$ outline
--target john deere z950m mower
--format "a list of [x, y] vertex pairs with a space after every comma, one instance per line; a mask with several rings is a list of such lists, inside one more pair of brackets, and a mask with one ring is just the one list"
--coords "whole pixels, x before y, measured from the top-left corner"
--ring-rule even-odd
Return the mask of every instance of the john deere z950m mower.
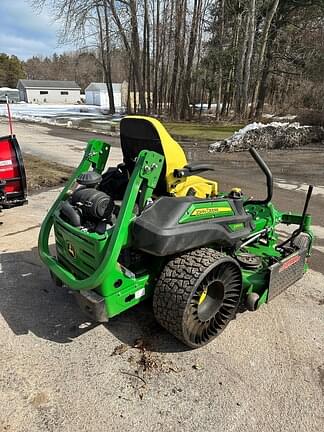
[[[155, 317], [160, 324], [189, 347], [195, 348], [205, 345], [218, 335], [239, 312], [256, 309], [268, 302], [302, 277], [307, 269], [306, 259], [310, 255], [313, 240], [310, 215], [306, 212], [312, 191], [310, 186], [302, 214], [281, 213], [271, 203], [273, 189], [271, 172], [255, 149], [249, 151], [267, 178], [267, 198], [262, 201], [250, 200], [237, 188], [227, 193], [218, 191], [218, 184], [198, 175], [213, 168], [207, 165], [187, 162], [184, 152], [155, 118], [136, 116], [123, 118], [120, 125], [120, 134], [124, 163], [115, 168], [105, 169], [110, 147], [107, 143], [95, 139], [89, 142], [83, 159], [44, 220], [39, 237], [40, 257], [49, 268], [53, 279], [59, 285], [65, 285], [74, 291], [80, 307], [96, 321], [104, 322], [152, 296]], [[278, 224], [295, 225], [296, 229], [288, 239], [280, 241], [276, 228]], [[56, 251], [55, 257], [50, 253], [48, 242], [52, 225], [55, 233]]]

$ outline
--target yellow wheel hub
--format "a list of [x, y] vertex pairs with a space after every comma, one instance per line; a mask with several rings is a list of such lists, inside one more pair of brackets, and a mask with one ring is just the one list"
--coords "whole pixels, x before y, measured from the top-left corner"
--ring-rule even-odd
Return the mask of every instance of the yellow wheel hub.
[[205, 289], [200, 296], [198, 305], [202, 304], [205, 300], [207, 296], [207, 289]]

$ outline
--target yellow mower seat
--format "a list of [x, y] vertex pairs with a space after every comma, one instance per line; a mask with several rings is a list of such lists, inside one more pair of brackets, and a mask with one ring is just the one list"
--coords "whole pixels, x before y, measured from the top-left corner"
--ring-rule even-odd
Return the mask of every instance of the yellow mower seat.
[[180, 170], [188, 164], [185, 154], [182, 148], [170, 135], [162, 124], [157, 119], [144, 116], [127, 116], [121, 120], [120, 127], [120, 131], [121, 145], [125, 164], [129, 172], [132, 172], [135, 165], [136, 158], [141, 150], [150, 150], [161, 154], [165, 157], [165, 162], [157, 188], [156, 193], [159, 195], [172, 195], [178, 197], [193, 195], [198, 198], [212, 197], [217, 195], [218, 187], [217, 183], [197, 175], [186, 176], [179, 178], [174, 176], [175, 170]]

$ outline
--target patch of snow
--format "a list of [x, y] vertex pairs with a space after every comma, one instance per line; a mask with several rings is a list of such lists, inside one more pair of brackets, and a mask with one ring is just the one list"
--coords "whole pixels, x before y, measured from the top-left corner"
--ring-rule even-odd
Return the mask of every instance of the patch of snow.
[[[216, 111], [217, 107], [217, 105], [216, 103], [212, 103], [210, 106], [206, 103], [201, 104], [199, 103], [194, 105], [196, 111], [201, 111], [199, 110], [205, 111], [209, 111], [213, 112]], [[222, 107], [222, 102], [220, 105], [220, 110]], [[190, 107], [193, 107], [193, 104], [190, 104]]]
[[265, 118], [274, 119], [277, 121], [282, 121], [286, 120], [291, 121], [289, 120], [294, 120], [298, 117], [295, 115], [288, 114], [283, 116], [278, 116], [275, 114], [263, 114], [264, 119]]
[[[285, 179], [277, 178], [274, 184], [278, 187], [283, 189], [297, 191], [307, 193], [309, 185], [307, 184], [298, 184], [288, 183]], [[313, 187], [313, 195], [318, 195], [322, 197], [324, 197], [324, 186], [320, 186]]]
[[18, 92], [18, 90], [14, 88], [4, 87], [0, 87], [0, 91], [13, 91]]
[[[11, 113], [13, 119], [52, 125], [57, 125], [65, 127], [89, 130], [95, 133], [98, 133], [91, 127], [94, 122], [102, 126], [102, 130], [97, 132], [105, 133], [109, 132], [112, 124], [118, 123], [122, 118], [121, 114], [107, 115], [99, 106], [87, 105], [43, 104], [30, 104], [23, 102], [22, 103], [12, 104], [10, 106]], [[8, 116], [6, 105], [0, 105], [0, 116]]]
[[277, 119], [276, 120], [280, 121], [285, 120], [294, 120], [298, 117], [295, 115], [288, 115], [290, 114], [283, 116], [273, 116]]
[[[10, 107], [13, 118], [26, 120], [27, 119], [33, 120], [39, 118], [64, 117], [69, 117], [77, 115], [81, 117], [88, 116], [101, 116], [100, 109], [91, 105], [53, 105], [28, 104], [11, 104]], [[7, 115], [6, 106], [4, 105], [0, 105], [0, 115], [5, 116]]]

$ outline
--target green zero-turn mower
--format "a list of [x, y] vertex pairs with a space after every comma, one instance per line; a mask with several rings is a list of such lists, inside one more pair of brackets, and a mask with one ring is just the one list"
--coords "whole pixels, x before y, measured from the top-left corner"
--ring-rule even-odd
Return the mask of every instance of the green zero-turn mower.
[[[267, 178], [267, 198], [261, 201], [248, 199], [238, 188], [228, 192], [219, 192], [217, 183], [199, 176], [201, 172], [212, 170], [213, 166], [197, 163], [188, 163], [181, 147], [171, 137], [158, 120], [149, 117], [129, 116], [120, 121], [120, 136], [124, 162], [115, 168], [109, 168], [104, 172], [111, 145], [96, 139], [89, 142], [82, 161], [48, 213], [42, 225], [39, 240], [39, 253], [57, 285], [65, 285], [74, 291], [80, 307], [97, 322], [104, 322], [152, 296], [155, 317], [160, 324], [189, 347], [195, 348], [205, 345], [218, 335], [237, 314], [246, 310], [253, 311], [268, 302], [302, 277], [308, 267], [306, 261], [311, 252], [313, 237], [311, 229], [311, 216], [306, 213], [312, 190], [310, 185], [302, 214], [281, 213], [271, 203], [273, 187], [271, 171], [254, 148], [249, 151]], [[279, 223], [297, 226], [288, 239], [280, 241], [276, 228]], [[52, 225], [55, 233], [56, 257], [50, 253], [48, 242]]]

